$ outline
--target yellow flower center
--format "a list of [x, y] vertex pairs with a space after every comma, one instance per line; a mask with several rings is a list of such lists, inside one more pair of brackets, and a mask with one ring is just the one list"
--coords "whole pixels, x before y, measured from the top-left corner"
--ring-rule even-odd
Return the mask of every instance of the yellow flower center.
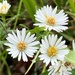
[[21, 51], [25, 50], [26, 48], [26, 44], [24, 42], [20, 42], [17, 44], [17, 48]]
[[4, 5], [3, 4], [2, 9], [6, 9], [6, 6]]
[[48, 48], [47, 52], [48, 56], [52, 57], [56, 55], [57, 54], [57, 50], [56, 47], [52, 46]]
[[47, 20], [47, 23], [51, 25], [55, 25], [56, 22], [55, 18], [51, 16], [51, 17], [46, 16]]

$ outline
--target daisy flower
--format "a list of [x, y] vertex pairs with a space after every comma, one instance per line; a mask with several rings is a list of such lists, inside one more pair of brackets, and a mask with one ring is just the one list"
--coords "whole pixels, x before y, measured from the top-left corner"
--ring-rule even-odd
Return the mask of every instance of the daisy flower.
[[35, 16], [34, 14], [36, 21], [37, 21], [39, 22], [34, 24], [35, 26], [44, 27], [45, 27], [45, 30], [49, 29], [47, 30], [53, 30], [58, 32], [62, 32], [64, 30], [68, 29], [67, 25], [66, 27], [65, 25], [69, 24], [67, 23], [68, 19], [67, 14], [66, 15], [62, 9], [59, 13], [55, 13], [57, 12], [57, 8], [56, 6], [53, 10], [52, 7], [47, 5], [47, 6], [42, 7], [42, 8], [37, 10]]
[[37, 51], [38, 47], [37, 46], [39, 43], [39, 41], [35, 41], [36, 39], [35, 34], [31, 35], [29, 31], [26, 35], [26, 29], [24, 28], [23, 27], [22, 31], [19, 31], [17, 28], [16, 33], [17, 31], [16, 35], [12, 30], [12, 34], [9, 33], [7, 38], [6, 38], [8, 42], [9, 43], [5, 43], [6, 46], [9, 46], [8, 50], [7, 48], [8, 54], [12, 54], [10, 55], [14, 58], [18, 57], [18, 61], [20, 61], [22, 57], [23, 61], [27, 61], [26, 62], [28, 61], [27, 56], [29, 57], [33, 57], [34, 53]]
[[65, 61], [61, 62], [60, 60], [57, 65], [53, 65], [49, 67], [48, 72], [49, 72], [48, 75], [71, 75], [72, 73], [71, 72], [73, 68], [74, 70], [75, 66], [69, 62]]
[[0, 3], [0, 13], [3, 14], [7, 14], [8, 11], [11, 6], [8, 2], [7, 4], [7, 0], [3, 0], [3, 3]]
[[58, 64], [58, 60], [59, 60], [63, 61], [66, 54], [67, 55], [69, 51], [67, 48], [67, 45], [65, 45], [65, 41], [66, 40], [62, 41], [62, 35], [58, 40], [57, 35], [51, 34], [53, 35], [49, 35], [47, 39], [47, 36], [44, 37], [44, 39], [42, 39], [42, 45], [41, 43], [40, 48], [41, 54], [39, 56], [40, 60], [43, 60], [44, 63], [46, 63], [46, 67], [50, 62], [52, 65], [57, 64]]

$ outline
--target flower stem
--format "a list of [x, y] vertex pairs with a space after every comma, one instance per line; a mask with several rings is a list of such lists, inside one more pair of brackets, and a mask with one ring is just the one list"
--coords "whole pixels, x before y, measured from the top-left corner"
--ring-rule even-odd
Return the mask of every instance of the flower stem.
[[31, 64], [27, 70], [24, 75], [26, 75], [29, 71], [33, 65], [36, 61], [36, 59], [38, 56], [40, 52], [40, 50], [38, 50], [36, 55], [34, 59], [33, 59]]
[[[2, 21], [0, 21], [1, 24], [2, 26], [5, 31], [7, 33], [7, 29], [6, 29], [6, 20], [5, 20], [5, 15], [0, 16], [2, 17]], [[3, 21], [3, 22], [2, 22]]]
[[2, 20], [4, 24], [5, 27], [6, 25], [5, 15], [2, 15]]
[[[22, 5], [22, 1], [24, 0], [20, 0], [19, 6], [18, 10], [17, 15], [20, 14], [20, 10]], [[14, 24], [14, 30], [16, 27], [16, 25], [19, 17], [17, 17]]]
[[46, 69], [46, 63], [43, 68], [42, 73], [44, 73]]

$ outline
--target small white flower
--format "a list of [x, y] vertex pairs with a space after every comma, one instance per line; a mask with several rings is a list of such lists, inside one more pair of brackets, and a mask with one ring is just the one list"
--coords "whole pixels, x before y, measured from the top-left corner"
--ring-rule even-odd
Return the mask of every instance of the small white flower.
[[62, 38], [61, 36], [58, 40], [57, 35], [52, 34], [54, 35], [49, 35], [47, 39], [47, 36], [44, 37], [44, 39], [42, 39], [42, 44], [40, 46], [42, 47], [40, 48], [41, 54], [39, 55], [40, 59], [41, 60], [45, 60], [42, 62], [46, 63], [46, 66], [51, 62], [52, 65], [57, 64], [58, 64], [58, 60], [59, 60], [63, 61], [66, 54], [67, 55], [69, 51], [67, 48], [67, 45], [65, 45], [65, 41], [61, 41], [62, 39]]
[[36, 14], [34, 15], [36, 20], [40, 23], [36, 23], [33, 25], [41, 27], [45, 27], [46, 31], [48, 29], [49, 30], [53, 30], [58, 32], [62, 32], [64, 30], [68, 29], [68, 27], [64, 25], [67, 25], [68, 23], [67, 24], [68, 18], [67, 16], [63, 11], [62, 9], [59, 13], [55, 13], [57, 12], [57, 7], [55, 7], [53, 11], [52, 7], [47, 5], [48, 6], [45, 6], [42, 8], [36, 11]]
[[48, 75], [71, 75], [71, 72], [73, 68], [74, 70], [75, 66], [69, 62], [63, 61], [64, 62], [59, 61], [57, 65], [53, 65], [49, 67], [48, 72], [49, 72]]
[[73, 50], [75, 53], [75, 43], [73, 39], [72, 44]]
[[0, 14], [7, 14], [8, 11], [11, 6], [8, 2], [7, 4], [7, 0], [3, 0], [3, 3], [0, 3]]
[[23, 61], [27, 61], [26, 62], [28, 61], [27, 56], [29, 57], [33, 57], [34, 53], [37, 51], [38, 47], [36, 45], [40, 44], [39, 43], [39, 41], [35, 41], [36, 39], [35, 34], [32, 35], [31, 36], [29, 31], [26, 35], [26, 29], [24, 28], [23, 27], [22, 31], [17, 30], [19, 29], [15, 30], [17, 31], [16, 35], [12, 30], [12, 34], [9, 33], [7, 38], [6, 38], [8, 42], [9, 43], [5, 43], [5, 45], [11, 47], [7, 49], [8, 53], [11, 54], [12, 57], [15, 58], [18, 56], [18, 61], [22, 60], [21, 59], [22, 56]]

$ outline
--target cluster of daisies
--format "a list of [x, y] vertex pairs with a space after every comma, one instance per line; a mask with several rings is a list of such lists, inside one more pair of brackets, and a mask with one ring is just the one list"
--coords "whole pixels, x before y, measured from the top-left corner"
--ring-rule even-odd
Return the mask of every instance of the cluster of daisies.
[[[9, 33], [6, 39], [7, 39], [8, 42], [4, 44], [9, 47], [7, 50], [9, 55], [10, 53], [11, 57], [15, 58], [18, 57], [18, 61], [22, 60], [21, 59], [25, 62], [28, 62], [28, 57], [32, 57], [34, 56], [34, 52], [35, 54], [39, 49], [40, 51], [40, 53], [38, 57], [47, 65], [45, 66], [49, 66], [48, 73], [48, 75], [70, 75], [71, 73], [71, 71], [74, 67], [75, 69], [75, 66], [71, 63], [67, 61], [66, 61], [65, 57], [69, 52], [69, 50], [66, 44], [64, 43], [67, 41], [63, 40], [62, 42], [62, 37], [63, 39], [62, 35], [59, 39], [57, 35], [53, 34], [49, 34], [48, 36], [44, 36], [41, 40], [41, 44], [37, 39], [36, 41], [37, 36], [36, 38], [35, 34], [31, 34], [29, 31], [28, 33], [24, 27], [21, 31], [17, 29], [16, 28], [16, 33], [12, 31], [12, 33]], [[66, 22], [68, 22], [68, 18], [66, 14], [65, 14], [63, 10], [61, 10], [58, 14], [57, 12], [57, 8], [56, 6], [53, 10], [52, 7], [47, 5], [47, 6], [42, 7], [42, 8], [37, 10], [35, 16], [35, 20], [36, 18], [37, 23], [34, 24], [35, 26], [44, 27], [45, 31], [48, 30], [50, 31], [53, 30], [57, 32], [63, 32], [61, 31], [65, 30], [69, 28], [65, 25], [69, 24]], [[5, 0], [2, 4], [1, 2], [2, 6], [1, 8], [0, 6], [0, 10], [5, 9], [6, 9], [6, 3], [8, 7], [7, 11], [10, 7], [9, 3], [8, 5], [6, 1]], [[73, 49], [75, 52], [75, 43], [73, 40]], [[2, 10], [0, 13], [3, 12]]]

